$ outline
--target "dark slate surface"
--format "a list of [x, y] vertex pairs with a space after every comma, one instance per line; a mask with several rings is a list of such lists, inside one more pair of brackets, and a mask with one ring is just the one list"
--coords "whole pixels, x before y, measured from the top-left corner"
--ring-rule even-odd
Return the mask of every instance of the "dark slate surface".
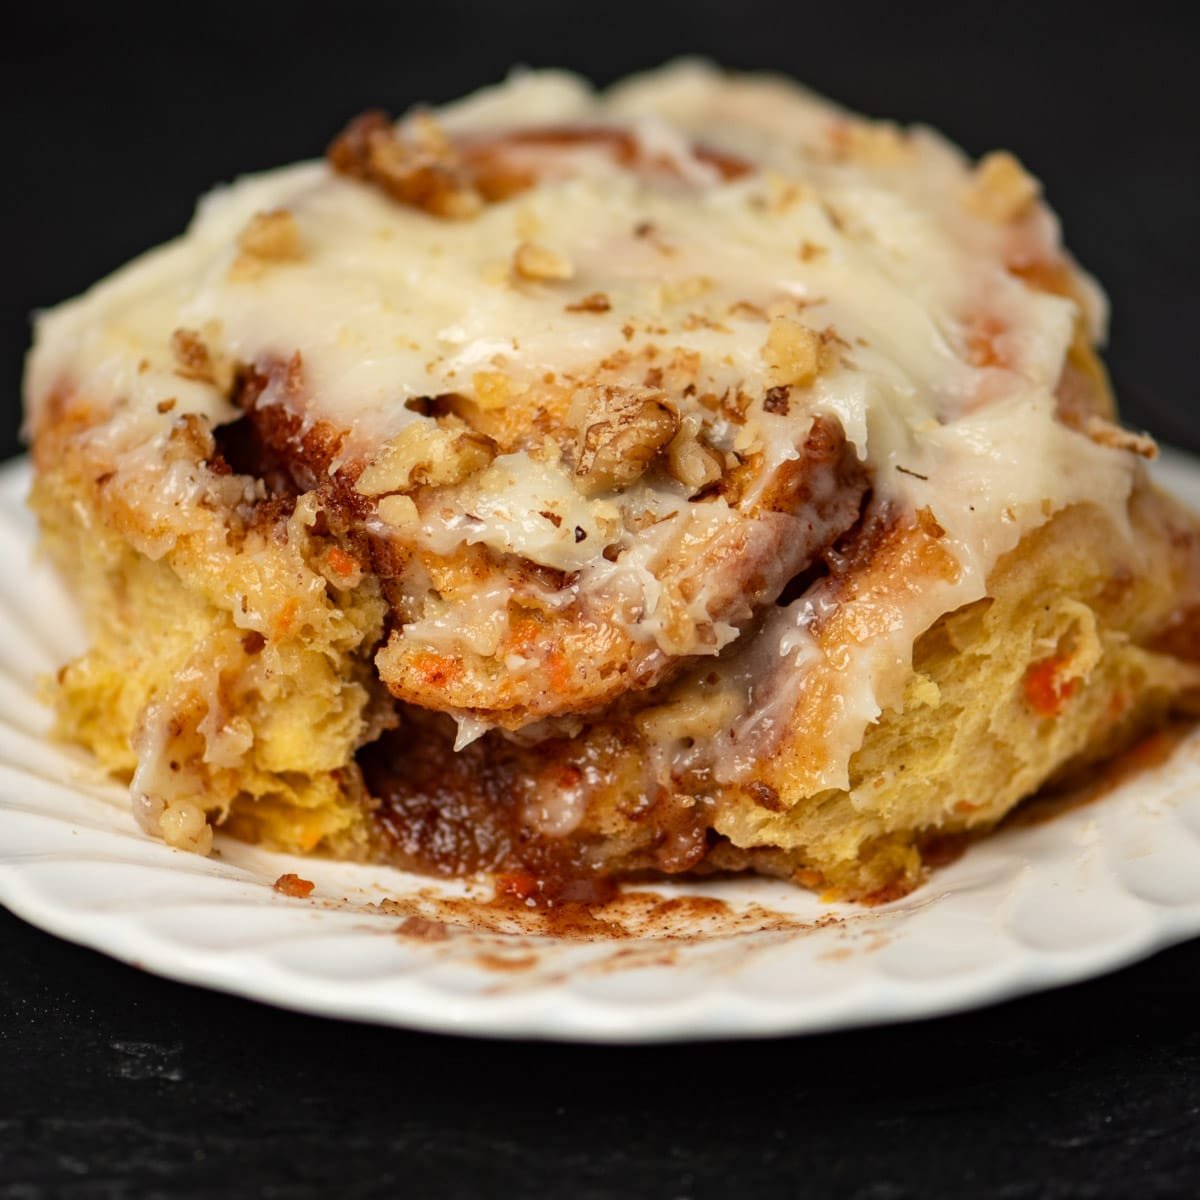
[[[1200, 1195], [1199, 944], [1177, 948], [1111, 978], [934, 1023], [776, 1042], [631, 1049], [562, 1048], [461, 1041], [318, 1021], [165, 982], [58, 941], [0, 912], [0, 1197], [257, 1196], [834, 1196], [873, 1200], [925, 1197], [1179, 1197]], [[605, 80], [687, 50], [792, 72], [859, 109], [937, 124], [974, 152], [1008, 144], [1045, 180], [1076, 252], [1107, 284], [1115, 305], [1111, 362], [1127, 417], [1162, 437], [1200, 451], [1197, 278], [1200, 273], [1200, 103], [1195, 99], [1197, 38], [1185, 17], [1146, 3], [1105, 21], [1081, 6], [884, 4], [508, 3], [248, 5], [216, 0], [201, 7], [96, 5], [87, 16], [50, 4], [8, 13], [0, 42], [0, 124], [6, 156], [0, 208], [5, 244], [0, 289], [0, 456], [16, 452], [17, 386], [30, 309], [60, 300], [183, 225], [196, 194], [220, 178], [317, 152], [346, 116], [368, 105], [444, 99], [501, 74], [511, 62], [565, 63]]]
[[0, 1016], [0, 1196], [103, 1200], [130, 1197], [375, 1197], [414, 1196], [702, 1198], [736, 1195], [906, 1200], [940, 1196], [977, 1200], [1108, 1196], [1142, 1200], [1196, 1195], [1200, 1110], [1200, 1034], [1195, 1017], [1200, 946], [1175, 949], [1111, 978], [975, 1013], [911, 1026], [769, 1042], [630, 1048], [532, 1046], [450, 1039], [316, 1020], [166, 982], [47, 937], [0, 913], [5, 981]]

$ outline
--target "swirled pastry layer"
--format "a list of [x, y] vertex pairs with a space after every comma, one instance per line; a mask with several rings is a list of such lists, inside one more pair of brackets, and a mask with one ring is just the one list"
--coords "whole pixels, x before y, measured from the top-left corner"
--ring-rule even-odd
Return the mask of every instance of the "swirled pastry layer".
[[1199, 675], [1186, 646], [1198, 592], [1194, 521], [1151, 490], [1142, 464], [1153, 443], [1119, 428], [1094, 349], [1106, 319], [1100, 291], [1070, 260], [1035, 180], [1003, 152], [973, 164], [934, 132], [863, 120], [786, 82], [681, 63], [598, 94], [570, 75], [532, 72], [437, 112], [357, 118], [322, 160], [246, 178], [207, 196], [187, 233], [40, 319], [26, 382], [40, 509], [50, 546], [73, 568], [97, 633], [94, 650], [64, 670], [58, 696], [63, 728], [128, 775], [144, 825], [178, 844], [206, 847], [214, 824], [279, 844], [454, 872], [499, 870], [535, 883], [631, 871], [752, 867], [873, 896], [916, 882], [930, 837], [990, 824], [1045, 781], [1159, 720], [1194, 689]]

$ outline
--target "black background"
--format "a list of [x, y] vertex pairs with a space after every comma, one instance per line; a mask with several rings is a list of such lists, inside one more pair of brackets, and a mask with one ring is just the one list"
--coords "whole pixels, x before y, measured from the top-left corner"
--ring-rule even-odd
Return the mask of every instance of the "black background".
[[[1176, 949], [1109, 979], [926, 1025], [755, 1044], [629, 1049], [534, 1047], [459, 1041], [316, 1021], [158, 981], [0, 917], [0, 1197], [563, 1195], [567, 1197], [781, 1195], [897, 1200], [909, 1197], [1159, 1197], [1200, 1195], [1200, 945]], [[200, 191], [240, 173], [318, 153], [347, 117], [367, 106], [444, 100], [502, 76], [512, 63], [571, 66], [603, 82], [682, 53], [703, 53], [735, 66], [780, 68], [862, 111], [937, 125], [974, 153], [1007, 145], [1043, 179], [1072, 249], [1109, 289], [1114, 311], [1110, 361], [1126, 418], [1165, 439], [1200, 451], [1200, 315], [1196, 281], [1200, 271], [1200, 43], [1182, 6], [1124, 5], [1117, 20], [1088, 5], [653, 3], [234, 4], [221, 0], [201, 5], [26, 6], [0, 28], [1, 231], [0, 287], [0, 456], [16, 453], [20, 367], [32, 309], [61, 300], [183, 226]]]

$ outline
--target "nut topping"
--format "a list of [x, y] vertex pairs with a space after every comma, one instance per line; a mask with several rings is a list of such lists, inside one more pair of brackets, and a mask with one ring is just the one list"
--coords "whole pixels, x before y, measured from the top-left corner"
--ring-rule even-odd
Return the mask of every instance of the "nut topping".
[[662, 400], [663, 393], [652, 389], [603, 387], [592, 390], [576, 447], [576, 481], [586, 494], [623, 489], [639, 479], [662, 448], [671, 442], [679, 427], [679, 417]]
[[462, 422], [440, 424], [418, 421], [409, 425], [383, 447], [376, 459], [365, 468], [357, 480], [356, 489], [361, 495], [371, 496], [410, 491], [422, 486], [445, 486], [459, 483], [488, 465], [494, 455], [494, 444], [487, 438], [471, 430]]

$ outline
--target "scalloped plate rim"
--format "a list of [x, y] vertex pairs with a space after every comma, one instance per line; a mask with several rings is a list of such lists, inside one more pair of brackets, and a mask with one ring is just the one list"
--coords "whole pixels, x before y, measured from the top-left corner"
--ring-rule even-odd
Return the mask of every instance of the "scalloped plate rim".
[[[396, 978], [364, 984], [353, 979], [303, 974], [267, 958], [262, 948], [188, 946], [155, 932], [130, 911], [92, 912], [70, 893], [48, 895], [33, 882], [39, 836], [35, 833], [24, 857], [5, 859], [18, 850], [11, 842], [0, 853], [0, 902], [17, 916], [51, 934], [170, 979], [203, 986], [295, 1011], [431, 1032], [488, 1037], [619, 1043], [779, 1036], [915, 1020], [964, 1011], [1091, 978], [1123, 967], [1200, 934], [1200, 897], [1177, 905], [1136, 897], [1141, 924], [1125, 935], [1084, 947], [1046, 951], [1013, 943], [1004, 957], [951, 978], [901, 978], [868, 972], [848, 988], [815, 996], [756, 998], [718, 986], [668, 999], [604, 1001], [549, 984], [507, 994], [455, 992], [420, 979]], [[23, 459], [0, 466], [0, 525], [32, 544], [32, 524], [15, 512], [14, 503], [27, 485], [29, 464]], [[1194, 503], [1200, 503], [1200, 460], [1169, 450], [1158, 468], [1163, 480]], [[165, 880], [168, 891], [182, 882], [169, 866], [180, 853], [141, 835], [130, 824], [116, 830]], [[904, 933], [910, 914], [954, 904], [958, 893], [948, 884], [906, 909], [904, 903], [871, 911]], [[1200, 792], [1200, 757], [1173, 793]], [[65, 770], [59, 784], [75, 791], [85, 808], [94, 796]], [[7, 839], [15, 812], [0, 802], [0, 837]], [[547, 939], [538, 948], [553, 954], [571, 944]], [[286, 922], [309, 909], [278, 907]], [[219, 864], [212, 874], [233, 885], [228, 866]], [[279, 865], [298, 861], [256, 852]], [[1072, 814], [1065, 814], [1044, 828], [1061, 827]], [[0, 765], [26, 769], [3, 754]], [[87, 845], [87, 828], [75, 832]], [[1037, 829], [1019, 832], [1036, 839]]]

